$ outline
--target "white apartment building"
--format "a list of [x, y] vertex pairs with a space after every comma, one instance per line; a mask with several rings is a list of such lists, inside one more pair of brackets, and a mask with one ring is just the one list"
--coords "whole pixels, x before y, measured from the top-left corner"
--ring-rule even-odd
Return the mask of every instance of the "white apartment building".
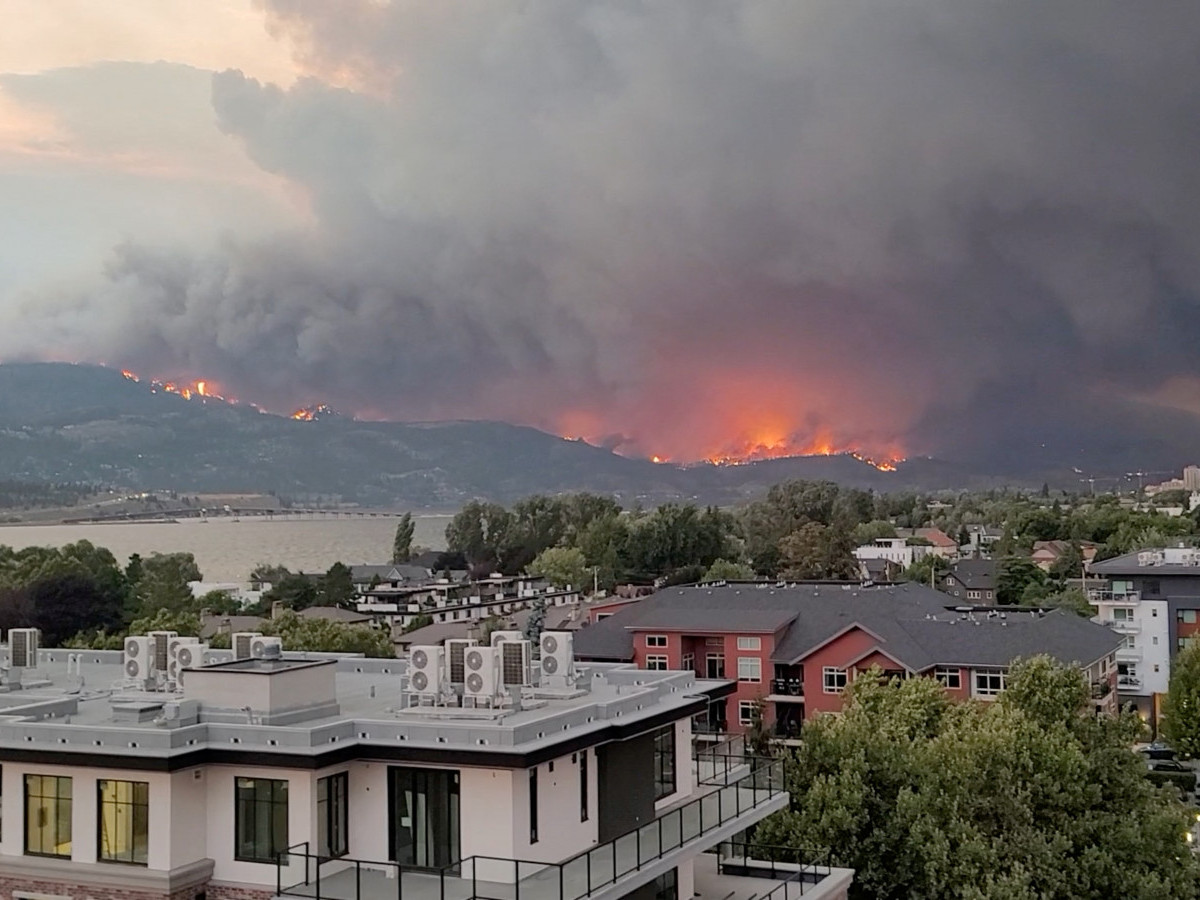
[[[414, 648], [407, 661], [283, 653], [268, 639], [258, 639], [249, 659], [191, 644], [190, 660], [171, 647], [168, 666], [155, 643], [126, 644], [126, 652], [40, 650], [14, 638], [0, 692], [0, 896], [7, 900], [161, 900], [263, 900], [274, 897], [349, 900], [464, 900], [525, 897], [540, 900], [685, 900], [697, 893], [725, 896], [705, 852], [788, 804], [779, 762], [734, 754], [724, 764], [693, 762], [691, 721], [734, 686], [683, 672], [644, 671], [625, 664], [575, 664], [568, 633], [542, 635], [540, 666], [527, 643], [504, 634], [508, 647]], [[810, 872], [805, 896], [843, 898], [852, 872]]]
[[1170, 618], [1167, 598], [1150, 599], [1133, 589], [1132, 581], [1116, 579], [1103, 589], [1089, 590], [1087, 598], [1098, 614], [1092, 620], [1107, 626], [1123, 637], [1123, 643], [1116, 651], [1118, 697], [1123, 701], [1129, 701], [1148, 714], [1155, 713], [1155, 697], [1166, 693], [1169, 685], [1171, 651]]
[[856, 548], [853, 552], [854, 557], [859, 560], [880, 559], [891, 561], [905, 568], [933, 552], [934, 548], [928, 545], [909, 545], [905, 537], [883, 537]]

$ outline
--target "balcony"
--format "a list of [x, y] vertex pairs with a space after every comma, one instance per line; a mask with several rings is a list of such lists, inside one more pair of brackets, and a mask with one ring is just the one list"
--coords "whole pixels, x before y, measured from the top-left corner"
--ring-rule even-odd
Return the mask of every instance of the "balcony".
[[1087, 593], [1088, 600], [1092, 605], [1104, 603], [1131, 604], [1138, 603], [1141, 599], [1140, 592], [1132, 591], [1120, 593], [1115, 593], [1110, 590], [1096, 589], [1089, 589]]
[[1141, 632], [1140, 623], [1127, 619], [1112, 619], [1110, 620], [1102, 620], [1104, 624], [1114, 631], [1121, 634], [1136, 634]]
[[1115, 655], [1118, 662], [1136, 662], [1142, 660], [1142, 653], [1141, 649], [1135, 646], [1121, 646], [1115, 651]]
[[643, 827], [560, 862], [472, 856], [440, 869], [418, 869], [388, 861], [322, 857], [306, 841], [289, 848], [277, 860], [277, 895], [312, 900], [585, 900], [616, 900], [655, 877], [671, 865], [672, 858], [685, 859], [689, 849], [696, 853], [787, 806], [781, 760], [739, 756], [731, 752], [723, 762], [714, 747], [707, 760], [698, 758], [699, 796], [667, 811]]
[[803, 702], [804, 697], [803, 682], [798, 679], [773, 679], [770, 683], [770, 692], [766, 699], [773, 702]]
[[797, 897], [817, 898], [842, 896], [852, 880], [853, 871], [832, 867], [830, 850], [806, 851], [798, 848], [760, 845], [732, 841], [719, 844], [715, 858], [708, 854], [695, 862], [697, 892], [701, 897], [744, 896], [758, 900], [790, 900]]
[[1117, 680], [1118, 690], [1125, 689], [1140, 689], [1141, 685], [1141, 680], [1136, 676], [1119, 675]]

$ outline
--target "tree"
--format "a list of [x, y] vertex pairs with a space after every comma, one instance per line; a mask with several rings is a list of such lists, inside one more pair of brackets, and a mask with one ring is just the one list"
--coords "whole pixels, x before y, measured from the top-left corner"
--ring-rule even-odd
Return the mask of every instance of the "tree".
[[462, 508], [446, 527], [445, 534], [448, 550], [462, 553], [473, 569], [484, 574], [494, 569], [499, 561], [501, 549], [511, 522], [511, 516], [503, 507], [496, 504], [473, 501]]
[[1084, 561], [1081, 548], [1076, 541], [1071, 541], [1067, 547], [1051, 565], [1049, 571], [1051, 578], [1061, 581], [1070, 578], [1076, 578], [1081, 575]]
[[136, 611], [139, 616], [151, 615], [160, 609], [181, 610], [190, 606], [194, 598], [189, 583], [202, 580], [202, 576], [192, 553], [156, 553], [142, 560], [142, 572], [140, 580], [133, 589], [137, 598]]
[[914, 561], [902, 574], [903, 579], [928, 586], [936, 586], [941, 574], [950, 570], [950, 565], [948, 561], [935, 554], [930, 553]]
[[1177, 751], [1190, 757], [1200, 757], [1200, 643], [1192, 642], [1178, 653], [1172, 662], [1169, 689], [1163, 705], [1162, 716], [1162, 729], [1167, 739]]
[[400, 519], [396, 528], [393, 542], [392, 557], [391, 561], [396, 564], [408, 562], [412, 556], [412, 545], [415, 528], [412, 513], [406, 512]]
[[428, 626], [434, 623], [432, 615], [427, 614], [419, 614], [411, 619], [403, 628], [402, 633], [406, 634]]
[[893, 538], [897, 536], [895, 528], [891, 522], [884, 520], [874, 520], [856, 525], [851, 534], [851, 538], [856, 547], [871, 543], [879, 538]]
[[725, 581], [749, 581], [755, 578], [755, 572], [749, 565], [718, 558], [707, 570], [701, 580], [702, 582]]
[[285, 650], [320, 652], [361, 653], [369, 657], [380, 657], [389, 658], [394, 656], [394, 646], [388, 633], [365, 625], [353, 625], [325, 620], [301, 618], [290, 610], [264, 624], [261, 629], [264, 634], [281, 636]]
[[583, 552], [577, 548], [552, 547], [541, 552], [527, 567], [527, 573], [544, 577], [554, 586], [561, 589], [570, 586], [582, 591], [587, 574], [586, 559]]
[[316, 605], [325, 606], [346, 606], [355, 598], [356, 592], [353, 582], [350, 568], [340, 562], [335, 562], [320, 579], [317, 589]]
[[123, 625], [124, 611], [123, 597], [104, 591], [96, 581], [81, 573], [68, 573], [60, 575], [48, 575], [33, 582], [28, 589], [28, 600], [32, 610], [33, 625], [41, 630], [44, 644], [50, 647], [58, 646], [77, 632], [95, 629], [116, 629]]
[[789, 579], [842, 579], [855, 577], [857, 565], [851, 553], [848, 534], [837, 527], [811, 522], [779, 541], [779, 557], [782, 577]]
[[835, 863], [856, 869], [850, 897], [895, 900], [908, 897], [1007, 900], [1018, 898], [1196, 897], [1200, 867], [1184, 836], [1194, 817], [1182, 804], [1144, 778], [1145, 766], [1129, 747], [1142, 726], [1131, 713], [1116, 719], [1087, 715], [1088, 689], [1079, 671], [1042, 657], [1012, 665], [1005, 693], [994, 703], [954, 703], [932, 678], [881, 679], [879, 669], [856, 678], [847, 691], [842, 715], [806, 722], [804, 741], [785, 761], [791, 808], [762, 822], [753, 840], [765, 845], [830, 849]]
[[1046, 573], [1027, 558], [1010, 557], [1002, 560], [999, 564], [996, 583], [997, 600], [1000, 604], [1017, 605], [1026, 600], [1034, 600], [1046, 594], [1037, 592], [1045, 587], [1047, 582]]
[[272, 588], [261, 596], [257, 609], [260, 612], [270, 612], [276, 602], [280, 602], [285, 607], [294, 611], [298, 611], [314, 605], [318, 602], [318, 590], [312, 579], [302, 574], [289, 573], [279, 581], [273, 584]]

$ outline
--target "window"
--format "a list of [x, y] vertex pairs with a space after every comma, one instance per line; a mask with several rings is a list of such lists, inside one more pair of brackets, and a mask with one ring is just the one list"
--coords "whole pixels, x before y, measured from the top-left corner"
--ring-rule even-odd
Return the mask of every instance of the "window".
[[695, 657], [694, 653], [686, 653], [682, 655], [681, 668], [686, 671], [695, 671]]
[[967, 599], [982, 599], [982, 592], [979, 590], [967, 590]]
[[1155, 664], [1152, 670], [1156, 673], [1158, 673], [1160, 669], [1159, 664]]
[[993, 599], [994, 595], [994, 591], [989, 590], [985, 592], [985, 598], [989, 600]]
[[1157, 608], [1153, 608], [1152, 607], [1151, 612], [1152, 617], [1157, 617], [1158, 615], [1158, 610]]
[[596, 621], [598, 622], [603, 620], [613, 615], [613, 613], [596, 613]]
[[529, 770], [529, 804], [530, 844], [538, 843], [538, 772], [536, 766]]
[[934, 674], [935, 679], [949, 689], [961, 689], [961, 669], [950, 667], [935, 667]]
[[659, 800], [676, 792], [676, 750], [674, 725], [667, 725], [654, 733], [653, 741], [654, 747], [654, 768], [655, 790], [654, 799]]
[[1181, 651], [1187, 648], [1193, 642], [1194, 638], [1189, 636], [1190, 637], [1181, 637], [1177, 638], [1177, 650]]
[[751, 650], [756, 651], [761, 649], [761, 638], [756, 636], [739, 636], [737, 639], [737, 650]]
[[652, 647], [663, 648], [667, 647], [667, 635], [647, 635], [645, 641], [647, 647]]
[[678, 888], [677, 869], [671, 868], [654, 880], [653, 884], [655, 892], [654, 896], [654, 900], [678, 900]]
[[761, 659], [754, 657], [739, 657], [737, 661], [738, 667], [738, 680], [745, 682], [761, 682]]
[[1177, 621], [1187, 624], [1195, 624], [1197, 620], [1195, 609], [1186, 609], [1177, 611]]
[[755, 705], [754, 701], [748, 700], [740, 700], [738, 707], [738, 716], [739, 724], [745, 726], [753, 725], [755, 712]]
[[25, 775], [26, 824], [25, 854], [70, 858], [72, 853], [72, 779], [68, 777], [33, 775]]
[[1142, 593], [1157, 596], [1161, 593], [1160, 580], [1143, 580], [1142, 587]]
[[288, 781], [282, 780], [238, 777], [235, 783], [235, 859], [253, 862], [274, 863], [278, 854], [286, 850], [288, 843]]
[[580, 822], [588, 822], [589, 815], [588, 750], [584, 749], [579, 755], [580, 800], [581, 810]]
[[1117, 607], [1112, 610], [1112, 617], [1114, 621], [1132, 621], [1134, 617], [1134, 613], [1132, 608]]
[[834, 694], [839, 693], [846, 687], [847, 681], [847, 674], [845, 669], [833, 667], [823, 667], [823, 686], [824, 692]]
[[1006, 675], [1003, 669], [980, 669], [974, 671], [974, 696], [996, 696], [1004, 689]]
[[721, 679], [725, 678], [724, 659], [724, 654], [710, 654], [707, 655], [706, 664], [706, 677], [713, 679]]
[[1156, 636], [1152, 636], [1152, 645], [1157, 646], [1158, 644], [1158, 637]]
[[342, 772], [317, 780], [317, 836], [318, 854], [325, 857], [337, 857], [345, 855], [348, 851], [348, 773]]
[[97, 858], [102, 861], [148, 865], [148, 847], [149, 783], [100, 779], [97, 783], [98, 793], [98, 839]]
[[646, 669], [664, 671], [668, 669], [668, 657], [664, 655], [648, 655], [646, 658]]

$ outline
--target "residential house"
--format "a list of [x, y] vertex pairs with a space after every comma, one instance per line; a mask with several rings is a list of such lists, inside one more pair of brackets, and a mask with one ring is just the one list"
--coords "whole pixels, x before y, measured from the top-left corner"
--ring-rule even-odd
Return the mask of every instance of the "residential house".
[[[1032, 548], [1031, 558], [1036, 566], [1048, 572], [1062, 557], [1070, 551], [1073, 542], [1060, 540], [1034, 541]], [[1081, 555], [1084, 563], [1090, 563], [1095, 557], [1098, 547], [1096, 543], [1080, 541], [1079, 546]], [[1076, 571], [1071, 574], [1079, 574], [1079, 567], [1075, 567]]]
[[939, 589], [965, 604], [978, 605], [990, 605], [997, 602], [997, 563], [992, 559], [971, 558], [953, 563], [948, 570], [939, 576]]
[[[179, 683], [154, 678], [153, 655], [137, 637], [129, 652], [58, 650], [3, 654], [7, 680], [24, 688], [6, 695], [0, 742], [0, 894], [7, 898], [64, 898], [68, 900], [267, 900], [277, 898], [480, 900], [499, 897], [569, 897], [581, 900], [668, 900], [731, 895], [706, 852], [788, 804], [777, 760], [757, 760], [732, 747], [723, 766], [714, 751], [694, 763], [690, 721], [731, 686], [687, 672], [645, 672], [627, 664], [574, 666], [565, 655], [562, 686], [514, 670], [509, 686], [527, 700], [515, 704], [512, 691], [449, 684], [453, 672], [431, 648], [419, 648], [408, 660], [273, 656], [233, 659], [230, 651], [207, 651]], [[844, 898], [851, 873], [822, 867], [805, 897]], [[763, 880], [765, 894], [780, 881]]]
[[842, 690], [860, 673], [875, 665], [895, 677], [929, 676], [940, 680], [952, 697], [992, 699], [1002, 690], [1011, 660], [1043, 653], [1079, 666], [1092, 686], [1098, 711], [1115, 711], [1116, 650], [1121, 639], [1110, 630], [1066, 611], [961, 611], [948, 606], [946, 595], [921, 585], [864, 586], [827, 584], [757, 585], [670, 587], [576, 634], [575, 647], [581, 658], [630, 662], [650, 670], [688, 669], [705, 678], [737, 678], [737, 690], [724, 702], [716, 703], [698, 729], [747, 731], [761, 708], [764, 721], [782, 736], [797, 734], [805, 718], [842, 709]]
[[969, 540], [969, 550], [974, 553], [989, 553], [993, 546], [1003, 538], [1003, 530], [998, 527], [978, 524], [969, 524], [965, 526]]
[[930, 553], [944, 559], [956, 559], [959, 554], [959, 547], [957, 541], [938, 528], [930, 527], [921, 527], [913, 530], [912, 536], [930, 542]]
[[903, 568], [907, 568], [917, 561], [932, 553], [933, 548], [927, 545], [910, 543], [907, 537], [881, 537], [852, 551], [856, 560], [880, 559], [890, 561]]

